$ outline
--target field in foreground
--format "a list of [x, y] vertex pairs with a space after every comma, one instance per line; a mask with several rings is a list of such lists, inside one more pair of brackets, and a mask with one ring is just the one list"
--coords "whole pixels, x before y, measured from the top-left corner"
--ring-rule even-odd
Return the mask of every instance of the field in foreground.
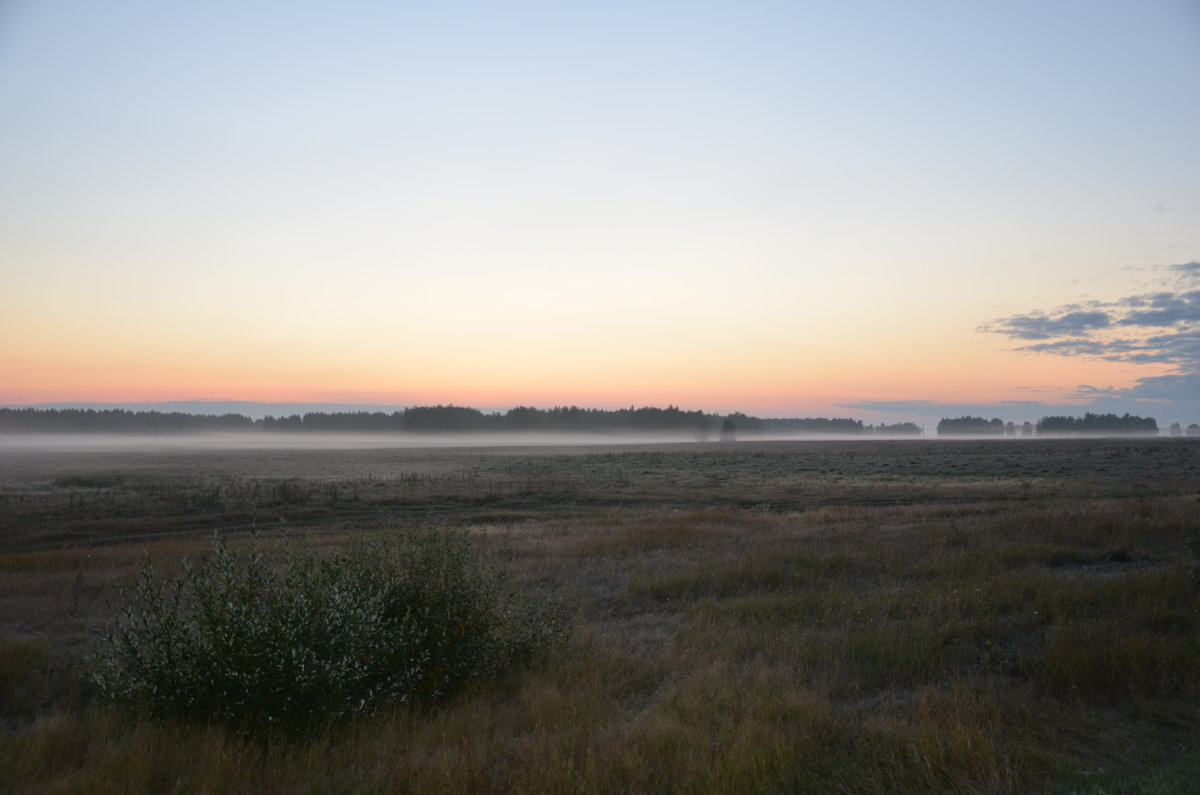
[[[675, 445], [650, 448], [4, 453], [0, 465], [0, 787], [18, 791], [498, 791], [1193, 792], [1200, 775], [1200, 447], [1196, 440], [999, 440]], [[97, 629], [113, 620], [115, 588], [131, 585], [144, 559], [165, 570], [203, 554], [215, 529], [240, 544], [252, 534], [298, 536], [319, 548], [335, 548], [353, 537], [413, 526], [468, 528], [482, 551], [500, 555], [520, 588], [553, 592], [575, 611], [574, 639], [557, 656], [494, 689], [462, 696], [430, 714], [397, 710], [299, 742], [251, 742], [218, 728], [164, 723], [124, 716], [98, 704], [80, 674]]]

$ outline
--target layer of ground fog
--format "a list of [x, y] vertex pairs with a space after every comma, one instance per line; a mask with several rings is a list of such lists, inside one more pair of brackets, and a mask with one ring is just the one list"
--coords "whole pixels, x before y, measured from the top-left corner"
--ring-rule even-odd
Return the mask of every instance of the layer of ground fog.
[[[0, 749], [0, 789], [60, 791], [507, 791], [1188, 792], [1200, 770], [1200, 439], [829, 442], [693, 444], [611, 448], [109, 451], [7, 451], [0, 459]], [[502, 559], [516, 587], [562, 599], [575, 614], [568, 647], [490, 688], [467, 693], [434, 710], [398, 709], [298, 740], [248, 738], [217, 726], [169, 723], [123, 713], [100, 702], [85, 678], [97, 632], [115, 620], [118, 594], [148, 561], [164, 573], [204, 554], [215, 531], [238, 545], [284, 535], [319, 549], [336, 549], [354, 538], [410, 526], [470, 529], [481, 553]]]

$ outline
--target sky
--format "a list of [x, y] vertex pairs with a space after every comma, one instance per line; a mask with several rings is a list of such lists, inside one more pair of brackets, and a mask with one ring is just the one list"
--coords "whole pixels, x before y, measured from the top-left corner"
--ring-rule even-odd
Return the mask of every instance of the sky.
[[505, 407], [666, 405], [768, 416], [852, 416], [872, 422], [980, 414], [1021, 421], [1050, 414], [1116, 411], [1200, 423], [1200, 1], [1057, 0], [1053, 2], [521, 2], [152, 2], [148, 0], [3, 0], [0, 4], [0, 403], [215, 401]]

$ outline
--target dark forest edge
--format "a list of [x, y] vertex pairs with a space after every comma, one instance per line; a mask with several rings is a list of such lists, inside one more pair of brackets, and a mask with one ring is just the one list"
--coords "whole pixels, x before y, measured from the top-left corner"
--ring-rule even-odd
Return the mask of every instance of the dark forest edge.
[[[1131, 415], [1099, 414], [1088, 412], [1083, 417], [1063, 416], [1049, 416], [1041, 418], [1035, 425], [1027, 421], [1019, 426], [1012, 422], [1005, 422], [998, 418], [988, 419], [969, 416], [942, 419], [937, 426], [937, 435], [1006, 436], [1048, 436], [1071, 435], [1106, 436], [1159, 436], [1159, 428], [1154, 418]], [[1169, 436], [1200, 436], [1200, 426], [1194, 423], [1183, 429], [1177, 421], [1169, 427]]]
[[503, 412], [486, 413], [475, 408], [437, 405], [417, 407], [391, 412], [314, 412], [277, 417], [271, 415], [255, 420], [240, 414], [205, 415], [176, 412], [75, 409], [0, 408], [0, 433], [99, 433], [166, 434], [263, 432], [270, 433], [346, 433], [419, 434], [516, 432], [609, 434], [668, 433], [704, 438], [716, 436], [731, 424], [739, 435], [823, 434], [830, 435], [921, 435], [923, 428], [913, 423], [869, 425], [854, 419], [800, 418], [759, 418], [739, 413], [720, 415], [680, 409], [674, 406], [631, 408], [614, 410], [561, 407], [546, 409], [519, 407]]
[[[684, 410], [677, 407], [631, 407], [614, 410], [567, 407], [546, 408], [518, 407], [502, 412], [485, 412], [468, 406], [419, 406], [391, 412], [315, 412], [257, 419], [234, 413], [216, 415], [117, 409], [80, 409], [0, 408], [0, 434], [86, 434], [90, 433], [164, 435], [215, 433], [357, 433], [380, 434], [514, 433], [636, 434], [663, 433], [699, 439], [763, 437], [800, 435], [924, 437], [924, 427], [911, 422], [872, 425], [851, 418], [759, 418], [739, 412], [727, 415]], [[1128, 435], [1157, 436], [1160, 430], [1154, 418], [1087, 413], [1082, 417], [1054, 416], [1018, 425], [995, 418], [967, 417], [941, 419], [937, 426], [938, 436]], [[1193, 423], [1185, 429], [1175, 422], [1169, 428], [1169, 436], [1200, 436], [1200, 425]]]

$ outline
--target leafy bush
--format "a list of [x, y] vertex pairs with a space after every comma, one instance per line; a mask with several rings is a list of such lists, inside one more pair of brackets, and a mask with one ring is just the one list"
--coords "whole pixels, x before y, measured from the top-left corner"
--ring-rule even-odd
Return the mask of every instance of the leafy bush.
[[218, 537], [209, 556], [194, 567], [185, 560], [179, 577], [162, 582], [148, 565], [141, 570], [135, 592], [94, 658], [93, 677], [104, 695], [117, 702], [157, 715], [220, 721], [249, 731], [279, 728], [286, 733], [305, 732], [331, 719], [373, 712], [399, 703], [425, 704], [496, 679], [510, 669], [541, 654], [565, 636], [568, 627], [561, 610], [520, 600], [511, 592], [498, 565], [479, 561], [465, 532], [424, 533], [402, 532], [353, 545], [348, 551], [324, 556], [286, 544], [266, 555], [256, 541], [249, 554], [239, 554]]

